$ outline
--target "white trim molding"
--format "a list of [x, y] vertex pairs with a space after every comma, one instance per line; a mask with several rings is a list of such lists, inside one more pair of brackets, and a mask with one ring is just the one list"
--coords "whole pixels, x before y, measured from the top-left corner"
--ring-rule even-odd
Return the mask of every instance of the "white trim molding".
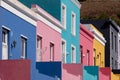
[[37, 22], [37, 19], [34, 15], [36, 14], [34, 12], [19, 2], [20, 1], [14, 0], [1, 0], [0, 3], [1, 3], [0, 6], [4, 8], [14, 14], [28, 22], [35, 26], [37, 25], [36, 20]]
[[43, 22], [47, 25], [60, 33], [61, 33], [62, 28], [63, 28], [61, 23], [56, 19], [44, 10], [37, 5], [36, 4], [31, 6], [33, 7], [31, 9], [38, 15], [35, 17], [39, 18], [37, 19]]
[[[106, 41], [104, 37], [97, 31], [95, 30], [97, 29], [91, 28], [91, 30], [94, 34], [95, 39], [97, 39], [101, 44], [105, 46]], [[91, 25], [93, 26], [92, 23]]]
[[77, 0], [71, 0], [80, 10], [81, 6], [81, 5], [79, 1]]
[[[67, 8], [65, 4], [63, 3], [62, 2], [61, 9], [61, 22], [63, 26], [63, 29], [66, 30], [66, 29], [67, 24], [66, 26], [67, 19], [67, 14], [66, 16], [67, 12]], [[65, 12], [64, 14], [63, 13], [63, 6], [65, 9], [64, 8]], [[64, 15], [64, 25], [63, 22], [63, 15]]]
[[[62, 42], [65, 42], [65, 53], [64, 53], [64, 57], [65, 57], [65, 64], [68, 61], [66, 59], [67, 59], [67, 50], [66, 47], [67, 47], [67, 43], [66, 40], [62, 38]], [[62, 58], [63, 58], [63, 53], [62, 53]], [[63, 52], [61, 51], [61, 52]], [[62, 48], [62, 47], [61, 48]], [[62, 49], [61, 49], [62, 50]], [[62, 61], [63, 62], [63, 61]]]
[[3, 25], [2, 24], [2, 28], [4, 28], [10, 31], [11, 29]]
[[90, 24], [84, 24], [86, 27], [87, 28], [94, 34], [95, 39], [97, 39], [101, 44], [105, 46], [106, 41], [102, 34], [99, 33], [101, 32], [98, 32], [96, 28], [95, 29], [94, 25]]
[[[71, 45], [71, 63], [76, 63], [76, 46], [75, 47], [72, 43]], [[74, 56], [73, 55], [72, 57], [72, 48], [74, 48], [75, 49], [75, 53]], [[72, 62], [72, 58], [73, 56], [74, 57], [74, 60]]]
[[[74, 36], [76, 36], [76, 15], [72, 10], [71, 17], [71, 34]], [[73, 22], [73, 20], [74, 20], [74, 21]]]

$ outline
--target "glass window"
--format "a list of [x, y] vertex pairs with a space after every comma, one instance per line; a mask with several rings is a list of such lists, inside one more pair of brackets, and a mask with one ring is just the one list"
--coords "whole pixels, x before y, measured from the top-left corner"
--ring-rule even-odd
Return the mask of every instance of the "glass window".
[[54, 44], [52, 43], [50, 43], [50, 61], [54, 61]]
[[22, 50], [21, 54], [21, 58], [25, 59], [26, 58], [27, 46], [27, 39], [23, 37], [21, 37], [21, 52]]

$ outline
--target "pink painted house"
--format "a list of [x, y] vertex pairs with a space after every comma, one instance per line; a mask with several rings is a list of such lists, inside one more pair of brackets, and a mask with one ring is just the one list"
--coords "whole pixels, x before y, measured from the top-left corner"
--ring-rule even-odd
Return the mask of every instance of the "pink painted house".
[[61, 61], [61, 41], [62, 43], [61, 38], [61, 30], [62, 26], [59, 21], [58, 21], [53, 17], [41, 8], [40, 7], [36, 5], [32, 5], [32, 10], [39, 14], [39, 21], [37, 23], [37, 38], [36, 45], [37, 43], [36, 48], [37, 48], [36, 51], [36, 61], [39, 62], [44, 61], [42, 62], [47, 61]]
[[93, 62], [94, 64], [93, 59], [93, 42], [94, 36], [93, 38], [93, 33], [88, 30], [83, 24], [80, 24], [80, 39], [81, 37], [80, 41], [80, 45], [81, 59], [81, 63], [86, 66], [93, 66]]

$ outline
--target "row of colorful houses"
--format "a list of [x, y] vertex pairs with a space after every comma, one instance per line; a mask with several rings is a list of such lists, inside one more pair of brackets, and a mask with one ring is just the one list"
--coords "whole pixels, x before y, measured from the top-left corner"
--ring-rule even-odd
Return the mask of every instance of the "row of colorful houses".
[[3, 80], [60, 80], [115, 80], [119, 80], [120, 76], [119, 75], [119, 62], [120, 58], [119, 57], [120, 53], [119, 48], [119, 44], [120, 30], [118, 26], [114, 21], [110, 19], [97, 21], [87, 20], [80, 20], [80, 10], [81, 4], [76, 0], [0, 0], [0, 36], [1, 34], [0, 43], [1, 43], [0, 48], [1, 53], [0, 58], [1, 59], [0, 64], [0, 79]]

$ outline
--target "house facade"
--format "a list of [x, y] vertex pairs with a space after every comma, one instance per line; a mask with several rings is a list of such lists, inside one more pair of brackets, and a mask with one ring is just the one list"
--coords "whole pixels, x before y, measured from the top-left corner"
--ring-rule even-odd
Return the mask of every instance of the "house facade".
[[[16, 3], [13, 1], [7, 0], [1, 0], [0, 3], [0, 20], [1, 18], [0, 25], [0, 36], [3, 38], [0, 38], [0, 52], [1, 50], [0, 59], [3, 60], [7, 60], [5, 61], [14, 60], [31, 60], [30, 66], [28, 67], [31, 67], [31, 70], [29, 70], [30, 75], [30, 79], [34, 80], [33, 76], [35, 76], [34, 71], [35, 73], [35, 55], [34, 55], [36, 52], [36, 28], [37, 22], [36, 24], [37, 19], [33, 16], [32, 15], [31, 11], [28, 11], [30, 10], [26, 8], [17, 2]], [[26, 9], [27, 11], [27, 12], [25, 11]], [[13, 62], [15, 65], [14, 61]], [[22, 8], [24, 7], [24, 9]], [[22, 69], [21, 71], [23, 71]], [[23, 62], [24, 64], [24, 61]], [[22, 65], [22, 62], [21, 63]], [[27, 70], [28, 72], [28, 69]]]
[[43, 16], [43, 19], [41, 19], [38, 21], [37, 22], [37, 34], [36, 32], [37, 36], [37, 40], [36, 38], [37, 42], [36, 41], [37, 48], [36, 59], [38, 62], [47, 61], [61, 61], [61, 55], [62, 57], [61, 52], [61, 43], [62, 43], [61, 39], [62, 41], [61, 37], [61, 33], [62, 29], [61, 31], [62, 26], [58, 20], [53, 17], [37, 5], [32, 5], [32, 10], [39, 14], [39, 15]]
[[[53, 16], [58, 20], [60, 21], [63, 26], [62, 35], [62, 50], [61, 55], [62, 53], [62, 59], [63, 63], [80, 63], [80, 60], [79, 57], [80, 59], [79, 55], [80, 57], [79, 50], [79, 29], [80, 13], [80, 3], [76, 0], [37, 0], [33, 1], [33, 0], [28, 1], [24, 0], [20, 0], [20, 2], [21, 2], [27, 6], [30, 7], [31, 4], [36, 4], [38, 5]], [[50, 3], [52, 4], [49, 4]]]
[[93, 33], [86, 28], [85, 25], [81, 24], [80, 25], [80, 39], [81, 37], [80, 43], [80, 47], [81, 59], [81, 63], [85, 66], [93, 66], [94, 65], [93, 56], [93, 40], [94, 38]]
[[105, 45], [106, 41], [104, 37], [103, 38], [103, 34], [96, 29], [92, 24], [85, 24], [86, 27], [94, 34], [93, 47], [93, 56], [94, 64], [95, 66], [104, 67], [105, 65], [105, 59], [104, 61], [105, 57], [104, 55], [105, 53]]

